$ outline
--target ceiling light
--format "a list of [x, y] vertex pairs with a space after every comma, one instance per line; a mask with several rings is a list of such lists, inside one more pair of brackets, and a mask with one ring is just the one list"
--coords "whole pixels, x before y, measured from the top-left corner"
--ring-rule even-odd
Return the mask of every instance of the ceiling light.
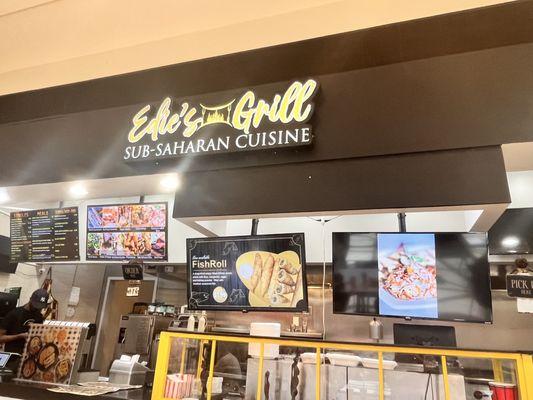
[[504, 247], [511, 248], [518, 246], [520, 242], [519, 238], [515, 236], [508, 236], [503, 239], [502, 242], [501, 242]]
[[179, 188], [181, 184], [181, 180], [178, 174], [170, 174], [165, 176], [160, 180], [160, 186], [166, 191], [174, 191]]
[[85, 196], [89, 193], [85, 186], [81, 183], [75, 183], [70, 187], [69, 191], [72, 196], [76, 198], [80, 198]]
[[8, 192], [6, 188], [0, 188], [0, 204], [6, 203], [11, 200]]

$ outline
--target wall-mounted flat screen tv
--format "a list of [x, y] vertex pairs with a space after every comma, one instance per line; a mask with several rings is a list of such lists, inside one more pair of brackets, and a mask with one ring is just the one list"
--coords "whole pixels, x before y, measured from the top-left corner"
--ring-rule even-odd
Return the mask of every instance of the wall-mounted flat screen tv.
[[134, 259], [164, 261], [168, 261], [168, 205], [165, 201], [158, 203], [126, 204], [87, 206], [87, 234], [86, 257], [89, 260], [118, 261]]
[[305, 269], [305, 246], [303, 233], [205, 238], [187, 239], [188, 289], [189, 309], [196, 310], [275, 311], [307, 311], [308, 307], [306, 274]]
[[487, 235], [483, 233], [333, 233], [333, 305], [334, 313], [419, 319], [428, 319], [485, 323], [492, 323], [492, 311], [488, 254]]
[[65, 208], [30, 210], [13, 212], [10, 215], [10, 259], [12, 263], [25, 262], [46, 262], [79, 261], [79, 230], [78, 207], [67, 207]]

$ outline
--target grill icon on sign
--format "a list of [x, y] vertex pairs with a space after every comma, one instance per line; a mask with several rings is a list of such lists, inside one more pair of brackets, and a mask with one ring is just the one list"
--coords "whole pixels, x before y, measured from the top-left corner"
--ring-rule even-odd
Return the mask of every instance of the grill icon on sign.
[[231, 111], [232, 105], [235, 100], [233, 100], [223, 105], [211, 107], [200, 104], [202, 111], [202, 123], [201, 127], [212, 124], [222, 123], [227, 125], [232, 126], [231, 121]]

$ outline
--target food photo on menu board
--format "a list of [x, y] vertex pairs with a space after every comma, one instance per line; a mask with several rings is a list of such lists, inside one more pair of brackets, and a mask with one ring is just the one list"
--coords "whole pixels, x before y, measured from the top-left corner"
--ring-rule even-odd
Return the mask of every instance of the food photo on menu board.
[[197, 310], [217, 309], [222, 310], [269, 310], [306, 311], [308, 307], [307, 300], [307, 284], [305, 272], [305, 252], [304, 235], [300, 233], [290, 234], [187, 239], [188, 288], [189, 308]]
[[158, 203], [130, 204], [96, 206], [87, 206], [87, 259], [107, 260], [144, 259], [166, 261], [168, 257], [167, 250], [167, 223], [168, 203]]

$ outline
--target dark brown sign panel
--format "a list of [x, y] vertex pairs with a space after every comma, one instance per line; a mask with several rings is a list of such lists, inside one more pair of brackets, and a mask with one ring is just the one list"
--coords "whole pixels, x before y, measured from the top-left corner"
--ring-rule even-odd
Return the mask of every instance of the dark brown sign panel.
[[528, 275], [516, 274], [514, 275], [507, 275], [507, 292], [510, 297], [533, 298], [533, 275]]

